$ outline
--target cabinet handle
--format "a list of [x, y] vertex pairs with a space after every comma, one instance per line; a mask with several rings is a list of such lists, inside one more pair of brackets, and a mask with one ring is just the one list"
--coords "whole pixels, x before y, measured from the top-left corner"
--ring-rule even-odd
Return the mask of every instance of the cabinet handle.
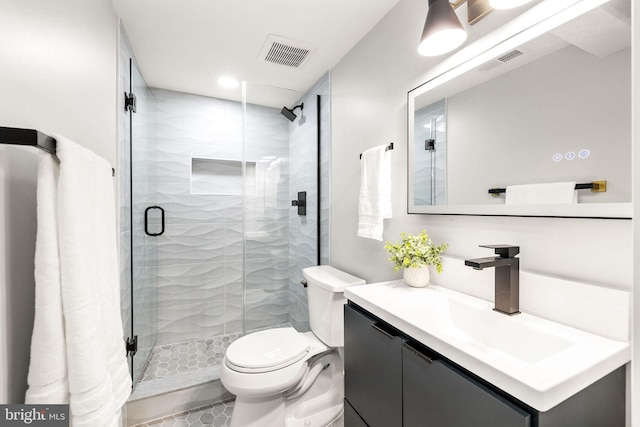
[[390, 339], [394, 339], [394, 336], [388, 332], [382, 329], [377, 323], [370, 324], [372, 328], [381, 333], [385, 336]]
[[430, 364], [433, 363], [434, 360], [423, 353], [415, 349], [409, 344], [406, 342], [402, 344], [405, 348], [426, 362]]

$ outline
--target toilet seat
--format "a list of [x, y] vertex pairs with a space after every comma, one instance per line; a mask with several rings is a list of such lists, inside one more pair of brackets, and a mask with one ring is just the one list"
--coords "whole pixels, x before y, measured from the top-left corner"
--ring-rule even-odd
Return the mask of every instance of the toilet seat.
[[252, 373], [262, 373], [274, 371], [287, 367], [305, 358], [309, 352], [310, 342], [301, 334], [291, 327], [263, 330], [245, 336], [232, 343], [227, 350], [225, 360], [229, 368], [239, 372]]

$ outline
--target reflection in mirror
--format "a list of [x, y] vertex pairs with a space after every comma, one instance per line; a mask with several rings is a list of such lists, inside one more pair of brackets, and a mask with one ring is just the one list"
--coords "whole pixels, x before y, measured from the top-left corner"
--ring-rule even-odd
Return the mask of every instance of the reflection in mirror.
[[445, 100], [441, 100], [416, 111], [414, 117], [414, 155], [412, 160], [414, 169], [414, 205], [438, 205], [446, 204], [446, 115]]
[[[409, 213], [451, 213], [474, 214], [477, 210], [469, 207], [490, 206], [493, 214], [509, 214], [504, 193], [490, 195], [488, 189], [518, 185], [574, 181], [578, 183], [607, 180], [607, 192], [576, 191], [577, 205], [626, 204], [631, 203], [631, 113], [630, 6], [628, 0], [614, 0], [540, 36], [499, 55], [435, 89], [425, 91], [422, 86], [409, 92], [408, 105], [414, 110], [409, 115]], [[430, 150], [424, 140], [435, 139], [434, 149]], [[583, 207], [569, 207], [566, 216], [574, 216], [573, 210]], [[526, 208], [519, 208], [518, 214], [527, 214]]]

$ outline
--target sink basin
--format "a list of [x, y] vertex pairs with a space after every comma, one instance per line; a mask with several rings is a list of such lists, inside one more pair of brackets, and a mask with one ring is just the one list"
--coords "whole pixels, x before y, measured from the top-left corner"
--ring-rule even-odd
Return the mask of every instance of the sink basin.
[[510, 316], [493, 311], [493, 303], [441, 287], [411, 288], [401, 281], [345, 288], [346, 297], [420, 342], [543, 413], [630, 360], [630, 347], [628, 343], [609, 339], [524, 313]]

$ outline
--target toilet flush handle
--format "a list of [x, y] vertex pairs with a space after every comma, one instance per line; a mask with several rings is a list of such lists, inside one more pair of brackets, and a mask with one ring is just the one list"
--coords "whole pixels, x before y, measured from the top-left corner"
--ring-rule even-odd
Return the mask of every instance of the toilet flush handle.
[[308, 284], [306, 280], [302, 279], [300, 283], [301, 283], [301, 285], [305, 288], [307, 288]]

